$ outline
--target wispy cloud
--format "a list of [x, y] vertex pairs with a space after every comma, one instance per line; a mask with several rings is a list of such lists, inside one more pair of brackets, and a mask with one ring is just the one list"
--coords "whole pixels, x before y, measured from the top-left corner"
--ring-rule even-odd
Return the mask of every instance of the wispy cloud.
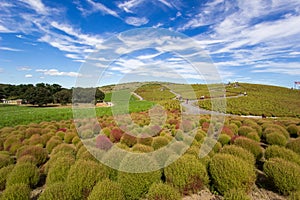
[[23, 66], [25, 67], [20, 67], [16, 69], [19, 71], [30, 71], [33, 69], [31, 67]]
[[127, 17], [125, 20], [126, 23], [130, 25], [137, 26], [141, 26], [146, 24], [150, 21], [148, 19], [144, 17], [140, 18], [136, 17]]
[[14, 51], [15, 52], [22, 51], [22, 50], [8, 47], [0, 47], [0, 50], [7, 51]]
[[122, 3], [122, 2], [117, 4], [118, 7], [128, 13], [133, 13], [132, 8], [136, 8], [139, 5], [145, 1], [143, 0], [128, 0], [130, 1], [126, 1]]
[[37, 12], [37, 13], [42, 14], [47, 14], [48, 11], [46, 7], [42, 2], [41, 0], [19, 0], [21, 1], [28, 5], [31, 8]]
[[120, 18], [117, 12], [107, 7], [103, 4], [98, 2], [94, 2], [93, 0], [86, 0], [92, 7], [92, 12], [96, 12], [99, 11], [104, 14], [108, 14], [118, 18]]
[[39, 72], [43, 74], [43, 75], [56, 76], [61, 76], [76, 77], [80, 76], [82, 75], [77, 72], [63, 72], [56, 69], [37, 69], [36, 72]]

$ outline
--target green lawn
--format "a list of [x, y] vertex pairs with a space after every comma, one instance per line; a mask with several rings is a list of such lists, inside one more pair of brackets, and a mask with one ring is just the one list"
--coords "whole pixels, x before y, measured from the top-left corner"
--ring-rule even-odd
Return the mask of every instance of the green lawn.
[[[4, 127], [9, 126], [23, 125], [33, 123], [39, 123], [45, 121], [53, 121], [68, 120], [73, 118], [72, 108], [68, 107], [32, 107], [22, 106], [8, 105], [0, 104], [0, 111], [1, 115], [0, 120], [0, 128]], [[130, 101], [129, 106], [129, 112], [138, 112], [147, 110], [152, 107], [154, 103], [146, 101]], [[96, 116], [112, 115], [111, 108], [109, 107], [96, 107]], [[116, 104], [114, 108], [117, 113], [125, 113], [125, 105], [121, 102]]]

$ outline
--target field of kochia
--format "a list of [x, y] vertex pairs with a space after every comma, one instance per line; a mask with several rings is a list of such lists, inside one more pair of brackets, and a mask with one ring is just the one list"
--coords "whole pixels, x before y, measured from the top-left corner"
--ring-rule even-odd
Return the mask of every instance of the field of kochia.
[[[185, 90], [183, 85], [150, 83], [139, 87], [135, 92], [146, 100], [140, 101], [128, 91], [130, 85], [126, 85], [114, 95], [124, 97], [114, 101], [111, 86], [103, 87], [106, 94], [105, 101], [113, 101], [117, 116], [112, 116], [112, 110], [108, 107], [96, 107], [97, 122], [91, 119], [73, 120], [72, 107], [43, 107], [45, 108], [6, 105], [0, 105], [0, 200], [15, 200], [96, 200], [100, 199], [111, 200], [179, 200], [191, 195], [197, 195], [197, 199], [208, 198], [202, 195], [204, 190], [214, 199], [235, 200], [277, 199], [300, 200], [300, 128], [299, 91], [276, 87], [248, 84], [226, 85], [226, 93], [231, 97], [246, 91], [248, 95], [227, 99], [228, 113], [276, 116], [285, 116], [281, 118], [246, 118], [235, 116], [227, 116], [223, 124], [211, 119], [210, 116], [187, 116], [182, 113], [182, 108], [174, 93], [180, 94], [184, 98], [192, 98], [191, 91]], [[132, 163], [144, 162], [157, 170], [140, 173], [130, 173], [111, 168], [96, 159], [93, 155], [98, 155], [109, 163], [117, 164], [119, 169], [124, 169]], [[157, 103], [165, 108], [165, 116], [153, 115], [157, 124], [153, 124], [148, 110]], [[208, 89], [201, 85], [192, 85], [198, 98], [202, 96], [209, 97]], [[124, 114], [124, 103], [129, 99], [130, 116], [134, 124], [130, 123]], [[212, 150], [204, 157], [199, 157], [200, 149], [207, 149], [211, 143]], [[199, 106], [210, 109], [208, 100], [199, 100]], [[149, 153], [159, 151], [167, 147], [166, 153], [151, 157]], [[130, 154], [123, 154], [128, 152], [143, 156], [142, 162]], [[220, 130], [216, 140], [210, 137], [215, 130]], [[115, 152], [116, 148], [121, 149], [123, 153]]]

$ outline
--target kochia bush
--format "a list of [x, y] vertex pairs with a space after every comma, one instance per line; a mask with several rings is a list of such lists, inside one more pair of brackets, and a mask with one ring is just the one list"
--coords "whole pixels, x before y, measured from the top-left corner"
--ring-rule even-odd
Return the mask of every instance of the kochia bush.
[[108, 179], [107, 179], [97, 183], [93, 189], [88, 198], [88, 200], [97, 200], [101, 199], [110, 200], [125, 200], [125, 196], [124, 195], [121, 187], [119, 184]]
[[229, 154], [216, 154], [212, 159], [209, 165], [209, 169], [214, 187], [222, 194], [226, 193], [231, 189], [237, 189], [245, 191], [249, 190], [254, 183], [256, 178], [254, 165], [252, 165], [240, 158]]
[[176, 189], [169, 185], [161, 183], [154, 183], [150, 188], [147, 195], [147, 199], [150, 200], [180, 200], [181, 198], [181, 197], [180, 193]]
[[184, 155], [170, 165], [168, 166], [164, 169], [164, 173], [166, 177], [166, 182], [170, 184], [176, 188], [183, 194], [195, 193], [196, 192], [200, 190], [209, 183], [209, 178], [205, 167], [197, 158], [197, 157], [190, 155]]
[[300, 137], [289, 141], [286, 146], [287, 148], [299, 154], [300, 156]]
[[235, 145], [226, 145], [221, 149], [220, 153], [230, 154], [234, 156], [238, 157], [249, 163], [250, 165], [254, 165], [255, 163], [255, 159], [253, 154], [247, 150]]
[[9, 175], [7, 179], [7, 183], [6, 184], [7, 186], [11, 186], [15, 184], [23, 183], [28, 185], [32, 187], [36, 186], [39, 180], [39, 172], [38, 168], [34, 165], [30, 163], [19, 163], [21, 164], [17, 164]]
[[17, 184], [10, 186], [5, 189], [1, 197], [2, 200], [30, 200], [30, 193], [31, 191], [28, 185], [24, 184]]
[[268, 147], [265, 152], [265, 157], [266, 159], [275, 158], [281, 158], [288, 161], [293, 162], [299, 165], [300, 167], [300, 156], [296, 153], [291, 150], [287, 149], [283, 147], [278, 147], [280, 146], [273, 145]]
[[241, 137], [238, 138], [234, 140], [234, 144], [243, 148], [249, 151], [255, 156], [256, 160], [259, 160], [263, 155], [263, 150], [259, 143], [253, 140], [247, 138]]
[[278, 191], [284, 194], [289, 194], [292, 192], [297, 191], [300, 187], [300, 166], [292, 162], [279, 158], [272, 158], [264, 163], [263, 169], [269, 179], [273, 182], [275, 186]]

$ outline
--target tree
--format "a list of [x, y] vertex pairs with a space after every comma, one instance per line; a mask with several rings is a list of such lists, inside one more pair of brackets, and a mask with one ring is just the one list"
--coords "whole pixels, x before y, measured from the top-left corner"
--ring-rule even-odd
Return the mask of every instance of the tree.
[[54, 96], [54, 101], [61, 104], [62, 105], [66, 105], [67, 103], [71, 103], [72, 99], [72, 94], [70, 90], [64, 89], [62, 90], [61, 90], [55, 93]]
[[30, 88], [27, 90], [24, 96], [28, 103], [35, 105], [41, 106], [46, 105], [49, 103], [53, 102], [53, 96], [52, 96], [50, 91], [45, 87], [41, 86], [37, 86], [39, 87]]
[[94, 103], [98, 101], [102, 101], [104, 99], [105, 95], [102, 91], [96, 88], [83, 88], [77, 87], [79, 88], [73, 88], [73, 102], [76, 103]]

